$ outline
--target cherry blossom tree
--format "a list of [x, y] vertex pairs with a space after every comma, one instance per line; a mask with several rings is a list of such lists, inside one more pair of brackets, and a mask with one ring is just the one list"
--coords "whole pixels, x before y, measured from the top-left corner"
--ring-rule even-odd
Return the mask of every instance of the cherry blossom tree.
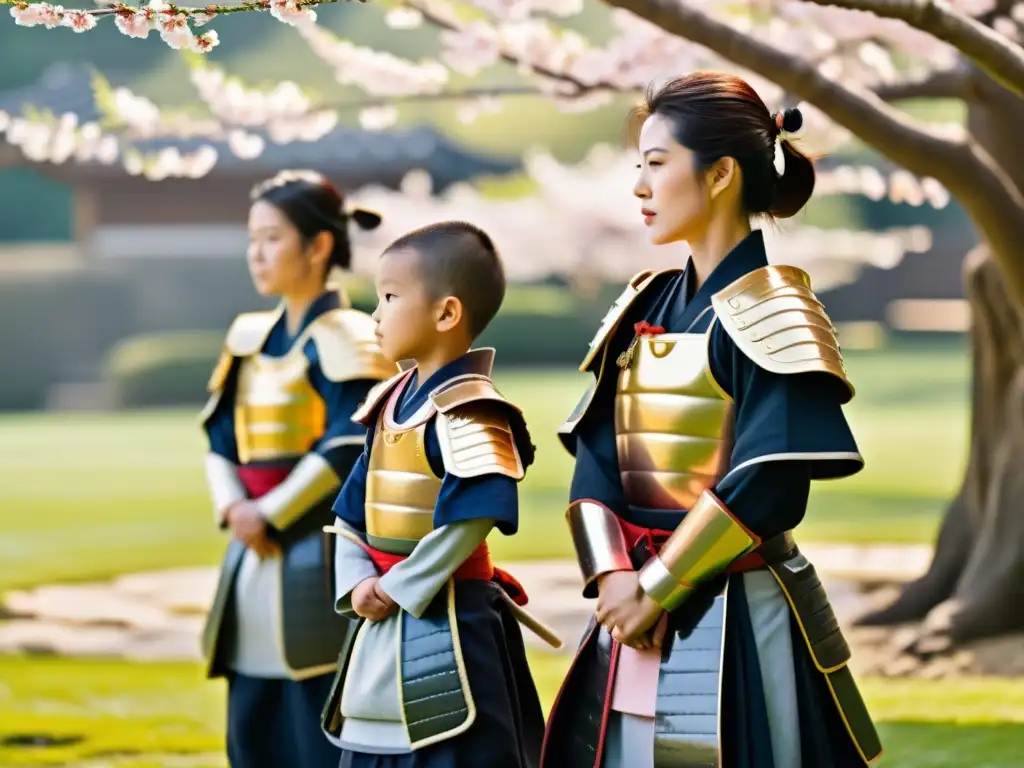
[[[923, 622], [914, 650], [925, 656], [975, 638], [1021, 628], [1024, 616], [1016, 607], [1024, 584], [1024, 518], [1015, 505], [1024, 489], [1024, 337], [1020, 316], [1024, 301], [1024, 147], [1017, 134], [1024, 121], [1024, 4], [1013, 0], [689, 0], [605, 0], [611, 32], [604, 41], [588, 40], [571, 26], [583, 0], [376, 0], [397, 32], [428, 23], [439, 30], [440, 52], [436, 59], [412, 61], [343, 40], [316, 23], [314, 3], [303, 0], [254, 0], [241, 5], [185, 8], [154, 1], [144, 8], [119, 5], [80, 11], [21, 0], [4, 0], [18, 24], [86, 30], [109, 15], [126, 35], [145, 38], [154, 30], [171, 47], [201, 55], [219, 42], [211, 23], [228, 12], [267, 11], [296, 30], [343, 84], [358, 86], [366, 96], [359, 119], [367, 130], [393, 124], [404, 101], [451, 100], [464, 118], [501, 108], [506, 99], [532, 93], [553, 100], [566, 110], [583, 111], [607, 103], [617, 93], [639, 91], [653, 79], [699, 67], [738, 67], [774, 109], [801, 101], [810, 149], [828, 153], [854, 138], [884, 155], [899, 168], [884, 179], [866, 169], [837, 168], [822, 177], [823, 190], [855, 191], [941, 205], [948, 191], [970, 215], [983, 243], [965, 260], [965, 276], [971, 308], [974, 376], [971, 451], [962, 488], [946, 514], [931, 569], [891, 606], [864, 619], [865, 623]], [[296, 84], [282, 84], [274, 93], [251, 88], [211, 66], [196, 61], [192, 70], [196, 92], [209, 108], [210, 120], [178, 124], [132, 93], [116, 93], [121, 129], [115, 136], [65, 116], [42, 120], [0, 115], [8, 140], [34, 159], [101, 157], [157, 179], [172, 175], [202, 176], [216, 161], [215, 154], [184, 158], [168, 150], [156, 161], [132, 150], [132, 138], [187, 133], [225, 140], [235, 154], [259, 154], [265, 133], [286, 140], [310, 139], [333, 126], [335, 105], [313, 103]], [[958, 99], [967, 105], [967, 126], [923, 124], [897, 106], [907, 99]], [[595, 241], [619, 227], [613, 214], [583, 235]], [[531, 173], [566, 180], [550, 162], [537, 160]], [[453, 82], [501, 70], [482, 86], [456, 87]], [[453, 204], [468, 205], [465, 191]]]

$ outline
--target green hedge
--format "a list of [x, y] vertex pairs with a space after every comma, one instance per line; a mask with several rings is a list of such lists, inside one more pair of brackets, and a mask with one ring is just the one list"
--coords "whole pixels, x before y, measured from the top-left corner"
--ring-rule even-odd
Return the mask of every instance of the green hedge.
[[105, 367], [105, 377], [117, 405], [125, 408], [175, 405], [201, 402], [205, 397], [206, 385], [223, 343], [223, 333], [218, 331], [196, 331], [146, 335], [129, 338], [116, 345], [108, 356]]
[[62, 381], [94, 381], [105, 350], [133, 330], [135, 323], [134, 302], [122, 279], [99, 269], [82, 269], [29, 275], [6, 273], [0, 275], [0, 377], [0, 410], [37, 409], [45, 404], [50, 387]]

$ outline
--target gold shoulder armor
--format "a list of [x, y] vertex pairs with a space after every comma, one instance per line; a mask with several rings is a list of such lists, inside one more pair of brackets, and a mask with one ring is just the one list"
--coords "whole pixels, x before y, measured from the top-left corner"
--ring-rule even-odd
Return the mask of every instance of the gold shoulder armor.
[[369, 315], [358, 310], [342, 308], [324, 313], [309, 326], [309, 335], [316, 346], [322, 371], [329, 380], [337, 382], [365, 379], [384, 381], [398, 373], [398, 366], [383, 356], [375, 334], [375, 323]]
[[809, 276], [801, 269], [789, 266], [766, 266], [746, 275], [712, 296], [711, 302], [719, 322], [740, 350], [757, 365], [771, 372], [782, 374], [821, 372], [835, 376], [847, 387], [848, 395], [843, 402], [851, 400], [855, 390], [847, 375], [835, 329], [822, 304], [812, 291]]
[[282, 309], [272, 311], [245, 313], [238, 316], [229, 328], [225, 340], [225, 348], [232, 355], [236, 357], [244, 357], [256, 354], [260, 351], [275, 323], [281, 315]]
[[369, 427], [378, 408], [400, 382], [407, 375], [408, 369], [396, 374], [384, 381], [380, 381], [371, 388], [363, 402], [351, 417], [352, 421]]
[[606, 314], [597, 332], [589, 344], [588, 352], [579, 367], [579, 371], [586, 372], [594, 361], [602, 351], [605, 345], [614, 333], [626, 311], [635, 300], [651, 283], [657, 276], [680, 270], [674, 269], [660, 272], [653, 270], [642, 271], [633, 276], [622, 293]]
[[455, 378], [430, 394], [438, 414], [436, 424], [438, 438], [446, 471], [458, 477], [467, 478], [490, 474], [504, 475], [518, 481], [524, 477], [526, 468], [532, 462], [534, 450], [521, 410], [503, 397], [487, 376], [472, 374]]

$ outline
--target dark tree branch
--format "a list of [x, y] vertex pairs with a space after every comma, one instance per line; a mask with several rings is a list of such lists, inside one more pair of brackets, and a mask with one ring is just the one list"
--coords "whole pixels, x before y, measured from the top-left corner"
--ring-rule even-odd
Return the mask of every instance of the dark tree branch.
[[872, 13], [880, 17], [898, 19], [955, 47], [968, 58], [972, 60], [990, 76], [1024, 98], [1024, 49], [979, 21], [950, 7], [946, 0], [803, 0], [810, 3]]
[[914, 99], [952, 99], [969, 100], [972, 95], [972, 76], [964, 67], [955, 67], [949, 69], [930, 72], [921, 77], [908, 79], [892, 83], [885, 83], [873, 88], [873, 93], [886, 102]]
[[1024, 197], [989, 155], [972, 140], [953, 140], [925, 127], [866, 90], [844, 86], [825, 77], [807, 61], [787, 53], [677, 0], [606, 0], [609, 4], [629, 11], [671, 33], [695, 42], [746, 69], [756, 72], [811, 103], [873, 147], [917, 175], [934, 177], [948, 188], [972, 216], [997, 256], [1015, 299], [1024, 306], [1024, 260], [1015, 257], [1024, 241]]

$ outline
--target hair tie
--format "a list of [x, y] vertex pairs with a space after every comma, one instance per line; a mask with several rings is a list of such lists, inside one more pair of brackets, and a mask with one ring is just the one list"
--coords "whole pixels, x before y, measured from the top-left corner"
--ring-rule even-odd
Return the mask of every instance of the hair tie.
[[359, 208], [355, 208], [348, 212], [342, 214], [352, 218], [361, 229], [366, 230], [372, 230], [377, 228], [382, 222], [382, 218], [379, 213], [367, 209]]
[[782, 134], [790, 134], [799, 131], [803, 123], [802, 114], [798, 107], [777, 111], [773, 117], [775, 129], [775, 134], [773, 164], [778, 176], [782, 176], [785, 172], [785, 157], [782, 147], [782, 142], [788, 138]]

